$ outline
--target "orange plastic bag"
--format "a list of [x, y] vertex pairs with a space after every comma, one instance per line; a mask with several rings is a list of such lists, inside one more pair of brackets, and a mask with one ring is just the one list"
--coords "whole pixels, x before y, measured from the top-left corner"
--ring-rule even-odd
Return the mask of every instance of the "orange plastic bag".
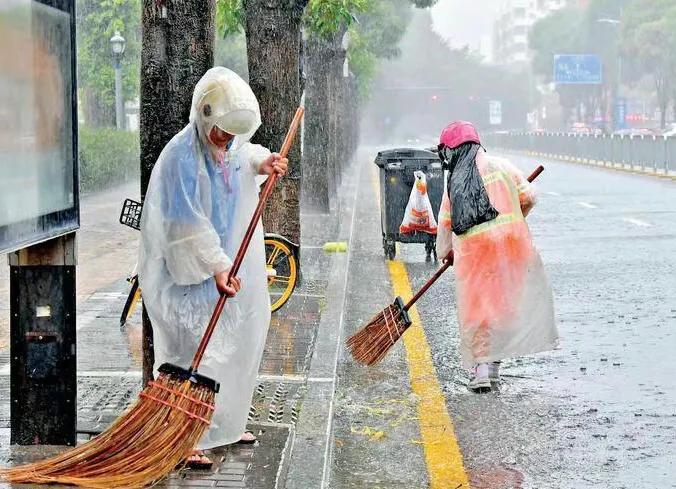
[[421, 171], [414, 171], [415, 181], [409, 199], [403, 220], [400, 226], [400, 234], [406, 234], [417, 231], [432, 234], [437, 234], [437, 224], [427, 192], [426, 174]]

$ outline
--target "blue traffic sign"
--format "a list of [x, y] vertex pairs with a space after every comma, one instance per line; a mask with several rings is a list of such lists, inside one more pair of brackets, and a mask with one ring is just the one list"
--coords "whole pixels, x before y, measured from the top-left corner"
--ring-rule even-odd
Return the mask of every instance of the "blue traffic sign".
[[597, 85], [602, 83], [602, 64], [598, 55], [578, 55], [559, 54], [554, 56], [554, 83], [559, 84], [595, 84]]

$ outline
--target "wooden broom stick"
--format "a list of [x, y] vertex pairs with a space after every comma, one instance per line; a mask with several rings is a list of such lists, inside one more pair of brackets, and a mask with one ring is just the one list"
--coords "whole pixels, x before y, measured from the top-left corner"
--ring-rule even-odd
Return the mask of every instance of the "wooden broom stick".
[[[444, 263], [431, 278], [404, 306], [404, 310], [407, 311], [415, 304], [420, 297], [426, 293], [428, 289], [432, 286], [445, 271], [453, 265], [454, 259], [454, 253], [451, 249], [448, 254], [443, 259]], [[539, 165], [527, 179], [529, 182], [533, 182], [544, 170], [544, 166]]]
[[[265, 186], [259, 198], [259, 201], [229, 273], [228, 278], [228, 284], [232, 277], [236, 276], [243, 261], [259, 220], [262, 214], [266, 201], [270, 194], [278, 178], [277, 172], [273, 172], [268, 178]], [[218, 302], [215, 308], [208, 326], [202, 338], [191, 365], [190, 370], [196, 372], [199, 365], [216, 326], [227, 299], [226, 294], [221, 294]], [[304, 114], [304, 107], [299, 107], [296, 112], [285, 138], [281, 149], [279, 153], [282, 158], [285, 158], [290, 150]]]

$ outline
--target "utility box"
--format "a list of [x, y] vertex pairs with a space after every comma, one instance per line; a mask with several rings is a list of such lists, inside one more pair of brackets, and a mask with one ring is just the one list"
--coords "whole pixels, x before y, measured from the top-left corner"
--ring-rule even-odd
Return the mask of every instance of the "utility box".
[[[60, 445], [74, 445], [76, 440], [76, 333], [75, 248], [74, 233], [15, 253], [10, 255], [10, 308], [11, 436], [11, 443], [23, 445], [37, 444]], [[40, 262], [51, 262], [47, 266]]]

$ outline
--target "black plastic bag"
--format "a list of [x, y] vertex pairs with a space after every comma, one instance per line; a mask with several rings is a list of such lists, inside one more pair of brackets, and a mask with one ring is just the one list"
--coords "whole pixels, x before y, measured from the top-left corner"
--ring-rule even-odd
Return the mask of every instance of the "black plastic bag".
[[491, 204], [476, 163], [476, 156], [481, 146], [474, 143], [465, 143], [453, 149], [445, 148], [443, 156], [451, 175], [448, 181], [448, 190], [451, 201], [452, 223], [453, 232], [457, 235], [462, 235], [474, 226], [493, 220], [500, 214]]

